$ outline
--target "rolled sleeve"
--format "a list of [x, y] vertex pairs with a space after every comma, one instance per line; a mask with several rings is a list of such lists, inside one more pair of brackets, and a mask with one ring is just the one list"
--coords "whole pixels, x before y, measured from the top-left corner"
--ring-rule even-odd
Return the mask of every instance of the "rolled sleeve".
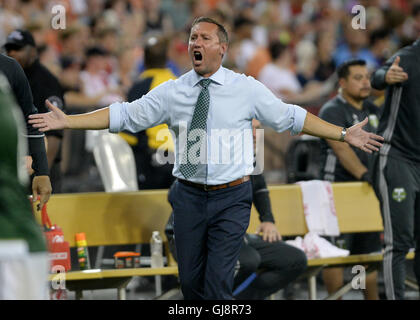
[[299, 134], [303, 129], [303, 128], [307, 113], [307, 111], [301, 107], [296, 105], [293, 105], [294, 114], [293, 119], [294, 117], [293, 124], [291, 131], [291, 134], [294, 135]]
[[116, 133], [121, 131], [121, 121], [122, 103], [117, 102], [112, 104], [109, 107], [109, 115], [110, 119], [109, 130], [112, 133]]

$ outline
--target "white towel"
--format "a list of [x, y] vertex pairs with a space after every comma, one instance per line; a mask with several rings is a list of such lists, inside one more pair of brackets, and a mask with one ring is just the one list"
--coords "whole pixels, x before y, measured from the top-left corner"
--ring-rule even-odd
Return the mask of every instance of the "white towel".
[[315, 180], [307, 181], [298, 182], [302, 190], [302, 194], [305, 218], [309, 231], [320, 235], [333, 236], [339, 236], [340, 234], [336, 213], [331, 183], [327, 181]]

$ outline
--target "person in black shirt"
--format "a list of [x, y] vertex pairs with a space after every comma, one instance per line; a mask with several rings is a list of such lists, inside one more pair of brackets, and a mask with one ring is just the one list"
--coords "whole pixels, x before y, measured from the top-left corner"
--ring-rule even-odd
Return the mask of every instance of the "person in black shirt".
[[[319, 114], [322, 119], [344, 127], [349, 127], [358, 123], [368, 117], [369, 120], [365, 128], [370, 132], [375, 132], [378, 125], [380, 114], [380, 109], [368, 100], [371, 89], [367, 68], [364, 60], [351, 60], [342, 64], [337, 71], [340, 85], [339, 93], [322, 107]], [[334, 143], [334, 141], [323, 139], [321, 143], [322, 156], [321, 177], [323, 180], [344, 182], [361, 180], [369, 182], [368, 166], [369, 158], [369, 154], [352, 147], [347, 144], [339, 143]]]
[[38, 112], [33, 103], [32, 93], [27, 79], [21, 67], [17, 61], [3, 54], [0, 54], [0, 69], [4, 74], [9, 82], [16, 100], [22, 111], [26, 122], [27, 135], [28, 139], [29, 154], [32, 158], [32, 167], [35, 175], [32, 184], [33, 199], [36, 200], [39, 194], [40, 198], [40, 207], [41, 207], [48, 202], [51, 192], [51, 186], [50, 179], [48, 175], [48, 165], [45, 148], [44, 139], [45, 135], [28, 123], [28, 119], [29, 115], [34, 114]]
[[[374, 132], [378, 124], [379, 108], [367, 100], [371, 91], [369, 73], [364, 60], [349, 60], [342, 64], [337, 70], [340, 85], [339, 94], [323, 106], [320, 111], [319, 118], [343, 127], [349, 127], [362, 121], [368, 116], [369, 121], [364, 130]], [[360, 151], [344, 143], [321, 139], [321, 179], [333, 182], [365, 181], [370, 183], [369, 164], [369, 154]], [[380, 233], [374, 232], [372, 233], [365, 233], [349, 234], [340, 236], [340, 240], [345, 242], [351, 254], [361, 254], [381, 251]], [[329, 293], [333, 293], [343, 286], [343, 268], [328, 268], [323, 271], [324, 281]], [[364, 294], [366, 299], [378, 299], [377, 284], [377, 271], [367, 276]], [[330, 240], [338, 243], [335, 238]]]
[[[46, 98], [57, 107], [63, 110], [64, 106], [63, 90], [57, 78], [44, 66], [40, 63], [34, 39], [30, 32], [25, 30], [14, 30], [8, 37], [4, 47], [8, 55], [17, 60], [23, 69], [29, 82], [33, 96], [33, 100], [36, 107], [40, 113], [50, 112], [45, 105]], [[61, 193], [61, 172], [60, 168], [61, 154], [61, 145], [63, 134], [63, 130], [54, 130], [46, 133], [47, 139], [47, 155], [50, 178], [54, 193]]]
[[[420, 284], [420, 139], [419, 131], [420, 121], [420, 37], [412, 45], [402, 48], [372, 75], [372, 86], [376, 89], [381, 90], [386, 89], [386, 98], [383, 112], [378, 129], [379, 134], [383, 135], [385, 142], [379, 154], [374, 156], [373, 174], [375, 191], [380, 201], [384, 225], [384, 240], [385, 244], [384, 263], [384, 279], [387, 299], [404, 299], [406, 270], [405, 257], [410, 248], [416, 248], [414, 263], [414, 270], [418, 283]], [[416, 10], [420, 12], [419, 5]]]

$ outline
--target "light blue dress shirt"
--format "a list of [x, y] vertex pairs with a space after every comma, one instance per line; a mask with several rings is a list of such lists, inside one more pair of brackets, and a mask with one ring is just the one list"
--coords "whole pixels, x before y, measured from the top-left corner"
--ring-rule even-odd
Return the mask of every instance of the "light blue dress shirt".
[[[210, 103], [207, 124], [207, 153], [203, 153], [205, 160], [200, 164], [196, 175], [188, 180], [202, 184], [215, 185], [230, 182], [253, 172], [254, 153], [253, 149], [252, 126], [251, 122], [253, 118], [279, 132], [290, 130], [293, 135], [301, 132], [306, 116], [306, 110], [298, 106], [284, 103], [279, 99], [266, 87], [252, 77], [236, 73], [221, 66], [210, 78], [212, 81], [209, 87]], [[179, 163], [183, 157], [187, 135], [187, 129], [190, 124], [201, 87], [198, 83], [203, 78], [192, 70], [175, 80], [170, 80], [155, 88], [141, 98], [130, 103], [126, 102], [110, 104], [110, 132], [115, 133], [124, 130], [137, 132], [166, 122], [175, 140], [175, 161], [173, 175], [181, 179], [185, 179], [179, 169]]]

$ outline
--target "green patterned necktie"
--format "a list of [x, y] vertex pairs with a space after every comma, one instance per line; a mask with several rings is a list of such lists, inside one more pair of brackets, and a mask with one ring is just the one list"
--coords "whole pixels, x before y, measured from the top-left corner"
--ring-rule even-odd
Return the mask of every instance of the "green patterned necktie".
[[196, 174], [199, 164], [191, 163], [190, 159], [193, 155], [189, 155], [191, 146], [197, 142], [188, 140], [189, 135], [192, 130], [198, 130], [200, 139], [201, 147], [197, 150], [196, 159], [198, 160], [200, 156], [201, 148], [206, 145], [206, 126], [209, 107], [210, 99], [208, 88], [212, 80], [208, 79], [203, 79], [198, 83], [201, 85], [202, 89], [199, 95], [194, 111], [191, 123], [187, 133], [187, 146], [184, 152], [182, 162], [180, 166], [180, 171], [184, 176], [187, 179], [194, 176]]

